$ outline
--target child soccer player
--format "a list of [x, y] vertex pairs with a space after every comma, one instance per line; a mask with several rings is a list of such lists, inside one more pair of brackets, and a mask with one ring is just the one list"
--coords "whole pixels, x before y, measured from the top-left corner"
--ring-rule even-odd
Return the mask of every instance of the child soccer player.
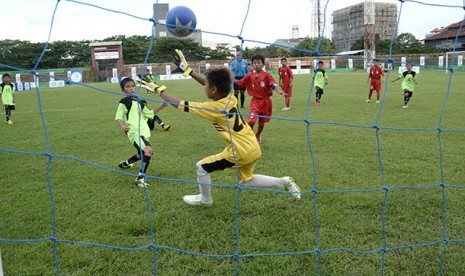
[[15, 108], [14, 90], [14, 86], [11, 82], [11, 78], [9, 74], [7, 73], [6, 73], [2, 75], [2, 82], [0, 85], [0, 92], [5, 111], [6, 117], [5, 123], [12, 125], [13, 123], [10, 117], [11, 117], [11, 111], [16, 109]]
[[256, 138], [259, 144], [261, 144], [262, 140], [261, 134], [266, 123], [269, 122], [272, 114], [272, 101], [270, 97], [272, 96], [274, 90], [278, 92], [281, 96], [285, 94], [278, 85], [270, 73], [263, 70], [266, 61], [262, 55], [254, 55], [251, 59], [253, 68], [254, 70], [249, 72], [243, 79], [235, 81], [239, 87], [246, 87], [248, 92], [252, 97], [250, 104], [250, 109], [248, 119], [248, 123], [253, 131], [253, 129], [258, 117], [258, 128], [256, 134]]
[[[151, 74], [151, 70], [148, 68], [147, 67], [146, 72], [144, 75], [140, 74], [137, 77], [143, 79], [145, 80], [143, 81], [150, 83], [155, 83], [156, 85], [155, 77]], [[150, 88], [144, 87], [146, 89], [147, 93], [148, 94], [150, 94], [154, 92], [149, 89]], [[138, 82], [136, 77], [135, 82]]]
[[[135, 94], [136, 90], [136, 86], [134, 80], [131, 78], [124, 78], [120, 83], [120, 87], [126, 96], [119, 102], [115, 117], [115, 120], [124, 133], [128, 136], [130, 143], [136, 148], [137, 153], [128, 159], [119, 163], [119, 167], [124, 169], [132, 167], [135, 162], [142, 159], [143, 161], [140, 169], [139, 174], [134, 183], [136, 186], [143, 187], [147, 186], [145, 175], [149, 165], [153, 152], [152, 146], [150, 145], [149, 140], [151, 133], [147, 121], [149, 119], [153, 119], [154, 115], [154, 111], [149, 109], [144, 101], [138, 101]], [[164, 89], [167, 88], [163, 86], [157, 89]]]
[[150, 83], [156, 83], [155, 81], [155, 77], [151, 74], [151, 70], [148, 68], [147, 67], [146, 72], [143, 77], [144, 80]]
[[181, 100], [163, 90], [155, 89], [162, 98], [180, 111], [188, 112], [212, 122], [219, 135], [226, 142], [226, 148], [221, 152], [204, 158], [196, 163], [200, 194], [194, 195], [187, 195], [183, 197], [184, 202], [191, 205], [202, 205], [211, 206], [213, 202], [211, 194], [211, 173], [227, 169], [233, 169], [237, 166], [241, 185], [248, 186], [272, 186], [281, 187], [290, 192], [295, 199], [300, 199], [300, 189], [291, 177], [284, 177], [280, 178], [254, 174], [254, 169], [261, 155], [261, 150], [250, 126], [246, 124], [239, 111], [236, 97], [230, 96], [232, 77], [231, 71], [225, 67], [210, 67], [206, 72], [205, 78], [191, 70], [181, 51], [176, 49], [175, 54], [176, 63], [185, 76], [190, 76], [205, 87], [204, 91], [207, 98], [212, 101], [197, 102]]
[[[239, 80], [243, 78], [248, 73], [249, 69], [249, 65], [247, 61], [242, 59], [242, 52], [237, 52], [236, 57], [236, 59], [231, 62], [230, 68], [231, 70], [234, 74], [234, 78], [235, 80]], [[240, 87], [235, 83], [234, 84], [234, 95], [237, 99], [239, 95], [240, 92], [240, 96], [241, 108], [244, 108], [245, 96], [245, 89]]]
[[377, 59], [373, 59], [373, 65], [370, 69], [367, 82], [370, 83], [368, 98], [366, 101], [368, 104], [371, 100], [371, 97], [374, 89], [375, 91], [376, 89], [377, 98], [376, 103], [380, 103], [380, 94], [382, 83], [382, 77], [384, 76], [384, 72], [383, 70], [379, 65], [379, 60]]
[[323, 67], [324, 64], [322, 60], [318, 61], [318, 67], [316, 71], [315, 82], [316, 95], [316, 99], [315, 102], [317, 106], [319, 106], [321, 102], [321, 98], [324, 93], [324, 86], [328, 84], [328, 78], [326, 73]]
[[290, 68], [287, 64], [287, 59], [283, 57], [282, 59], [281, 57], [281, 63], [282, 67], [279, 67], [278, 71], [279, 75], [279, 81], [278, 81], [281, 88], [284, 92], [285, 94], [285, 106], [282, 110], [286, 111], [291, 109], [290, 108], [290, 100], [292, 96], [292, 90], [293, 74]]
[[398, 81], [396, 80], [402, 79], [401, 87], [403, 91], [404, 95], [404, 101], [403, 108], [408, 108], [408, 103], [413, 94], [414, 89], [416, 83], [417, 85], [417, 81], [415, 77], [416, 76], [416, 72], [412, 70], [413, 66], [410, 62], [406, 66], [406, 71], [399, 75], [399, 77], [391, 81], [393, 82]]

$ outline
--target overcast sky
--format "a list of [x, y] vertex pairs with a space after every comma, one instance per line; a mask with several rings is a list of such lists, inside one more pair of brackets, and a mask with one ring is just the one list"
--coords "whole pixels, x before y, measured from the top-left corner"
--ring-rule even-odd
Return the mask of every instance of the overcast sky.
[[[2, 11], [2, 30], [0, 34], [0, 39], [13, 39], [28, 40], [32, 42], [43, 42], [47, 40], [55, 7], [58, 3], [53, 25], [50, 40], [83, 40], [102, 39], [110, 36], [122, 34], [127, 36], [138, 35], [150, 35], [152, 23], [147, 20], [152, 16], [153, 12], [152, 8], [154, 3], [169, 3], [171, 7], [182, 5], [190, 7], [197, 16], [197, 28], [208, 32], [228, 34], [234, 38], [212, 34], [203, 33], [203, 40], [214, 41], [227, 41], [239, 45], [239, 40], [235, 39], [241, 32], [242, 25], [246, 16], [249, 0], [159, 0], [84, 0], [78, 1], [60, 0], [0, 0]], [[250, 0], [250, 9], [242, 33], [242, 38], [272, 43], [279, 38], [290, 38], [292, 33], [292, 25], [298, 25], [300, 37], [308, 36], [311, 31], [312, 0]], [[398, 33], [409, 32], [415, 35], [419, 39], [423, 39], [426, 33], [435, 28], [444, 26], [464, 20], [463, 0], [417, 0], [423, 3], [459, 6], [459, 8], [440, 7], [420, 4], [406, 0], [403, 5]], [[326, 36], [330, 36], [331, 20], [331, 13], [335, 10], [363, 2], [363, 0], [327, 0], [326, 21]], [[100, 9], [95, 7], [79, 4], [79, 2], [87, 3], [97, 6], [130, 14], [141, 19]], [[400, 0], [385, 0], [376, 2], [396, 3], [399, 10], [401, 5]], [[320, 1], [325, 4], [325, 0]]]

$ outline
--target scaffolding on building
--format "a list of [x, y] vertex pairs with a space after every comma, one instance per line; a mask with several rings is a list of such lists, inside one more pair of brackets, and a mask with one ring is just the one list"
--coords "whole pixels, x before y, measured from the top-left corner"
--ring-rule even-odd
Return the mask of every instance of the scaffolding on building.
[[[332, 40], [337, 52], [340, 52], [361, 49], [351, 49], [356, 41], [363, 38], [365, 43], [365, 38], [367, 33], [373, 33], [374, 28], [374, 34], [379, 36], [381, 40], [390, 39], [394, 34], [396, 29], [397, 11], [397, 5], [394, 3], [388, 3], [374, 2], [371, 0], [366, 1], [371, 2], [372, 6], [364, 2], [344, 8], [336, 10], [331, 14], [333, 19], [332, 24], [333, 28], [332, 35]], [[374, 38], [370, 37], [370, 43], [374, 42]], [[372, 23], [374, 19], [374, 25]]]
[[375, 52], [376, 54], [375, 47], [375, 9], [374, 5], [373, 0], [365, 0], [364, 5], [364, 24], [365, 28], [364, 37], [364, 67], [367, 68], [367, 62], [375, 58]]

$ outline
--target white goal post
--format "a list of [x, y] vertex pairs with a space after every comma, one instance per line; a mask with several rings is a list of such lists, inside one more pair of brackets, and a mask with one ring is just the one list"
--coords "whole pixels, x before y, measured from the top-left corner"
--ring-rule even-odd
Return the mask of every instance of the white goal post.
[[445, 66], [446, 72], [449, 71], [449, 68], [454, 66], [458, 66], [459, 67], [464, 66], [463, 59], [465, 55], [465, 51], [457, 51], [453, 52], [446, 52], [445, 57]]
[[5, 275], [3, 273], [2, 261], [1, 254], [1, 250], [0, 252], [0, 276], [1, 276]]

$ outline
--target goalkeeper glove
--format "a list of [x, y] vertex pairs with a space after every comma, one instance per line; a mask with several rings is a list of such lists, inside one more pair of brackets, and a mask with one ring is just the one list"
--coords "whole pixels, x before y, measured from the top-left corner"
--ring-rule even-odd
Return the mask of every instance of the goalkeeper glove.
[[145, 81], [146, 80], [142, 80], [139, 78], [135, 78], [135, 82], [140, 85], [140, 86], [153, 92], [159, 95], [167, 88], [165, 85], [158, 86], [157, 84]]
[[175, 63], [179, 69], [183, 72], [183, 75], [187, 77], [188, 76], [191, 74], [192, 70], [189, 66], [186, 59], [185, 59], [184, 55], [181, 50], [177, 49], [175, 49], [175, 53], [173, 56], [175, 60]]

